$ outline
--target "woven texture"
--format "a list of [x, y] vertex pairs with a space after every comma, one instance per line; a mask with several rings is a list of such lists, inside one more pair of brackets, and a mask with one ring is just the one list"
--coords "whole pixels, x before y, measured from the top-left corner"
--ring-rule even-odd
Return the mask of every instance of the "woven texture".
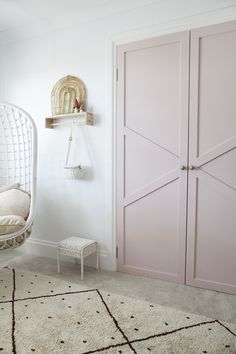
[[81, 258], [81, 257], [85, 258], [91, 254], [97, 251], [97, 245], [96, 241], [77, 237], [70, 237], [59, 242], [58, 249], [58, 253], [64, 255]]
[[75, 249], [80, 250], [85, 247], [90, 245], [95, 242], [95, 241], [78, 237], [70, 237], [68, 238], [63, 240], [59, 242], [59, 247], [71, 249]]
[[20, 188], [30, 194], [31, 198], [29, 215], [26, 221], [26, 225], [22, 230], [22, 234], [19, 232], [6, 235], [1, 235], [0, 242], [0, 250], [16, 247], [23, 243], [30, 234], [29, 228], [30, 230], [33, 220], [33, 216], [35, 200], [36, 182], [37, 149], [37, 136], [36, 127], [31, 117], [24, 111], [22, 109], [10, 104], [0, 103], [0, 186], [5, 186], [18, 183]]
[[22, 235], [22, 233], [15, 237], [10, 238], [7, 240], [3, 241], [2, 242], [0, 238], [0, 250], [3, 249], [11, 249], [16, 248], [22, 245], [31, 234], [31, 228], [28, 228]]
[[28, 115], [21, 110], [13, 106], [5, 104], [0, 104], [0, 185], [8, 185], [14, 183], [20, 183], [21, 188], [26, 191], [31, 192], [32, 188], [32, 170], [31, 172], [33, 161], [32, 162], [33, 147], [33, 130], [31, 122], [28, 118]]
[[47, 277], [34, 273], [17, 270], [3, 270], [0, 274], [0, 306], [1, 310], [0, 323], [0, 352], [6, 354], [12, 353], [23, 354], [35, 353], [46, 354], [52, 353], [85, 354], [95, 353], [112, 354], [128, 354], [132, 353], [143, 354], [151, 353], [162, 354], [236, 354], [236, 325], [224, 323], [201, 316], [186, 313], [173, 309], [93, 289], [89, 289], [76, 284], [68, 283], [57, 278]]

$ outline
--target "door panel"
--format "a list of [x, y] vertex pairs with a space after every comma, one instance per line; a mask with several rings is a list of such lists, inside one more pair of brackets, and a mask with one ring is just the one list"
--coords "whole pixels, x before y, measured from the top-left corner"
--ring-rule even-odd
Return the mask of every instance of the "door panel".
[[211, 160], [207, 163], [203, 165], [202, 165], [201, 169], [208, 174], [213, 177], [224, 183], [236, 190], [236, 148], [229, 150], [221, 155], [220, 155], [215, 159]]
[[179, 157], [170, 153], [161, 147], [137, 134], [129, 129], [125, 129], [125, 137], [124, 146], [125, 162], [124, 160], [125, 168], [125, 197], [127, 197], [131, 194], [158, 179], [162, 176], [167, 174], [170, 171], [178, 168], [179, 161]]
[[118, 257], [118, 270], [143, 275], [184, 283], [185, 277], [186, 204], [187, 196], [187, 170], [181, 170], [181, 165], [187, 165], [188, 123], [188, 81], [189, 59], [189, 32], [184, 32], [123, 45], [118, 48], [118, 64], [119, 76], [117, 87], [117, 242], [119, 250]]
[[[179, 183], [177, 179], [146, 195], [141, 199], [137, 199], [132, 203], [125, 206], [124, 215], [125, 220], [124, 227], [125, 242], [124, 257], [124, 262], [126, 266], [135, 269], [139, 269], [141, 264], [143, 269], [155, 272], [170, 274], [170, 276], [177, 276], [178, 237], [174, 237], [178, 228], [178, 203]], [[172, 199], [174, 201], [171, 205], [168, 201]]]
[[190, 143], [189, 164], [195, 167], [189, 173], [189, 185], [187, 259], [187, 283], [193, 285], [229, 292], [236, 293], [236, 258], [235, 254], [236, 244], [236, 225], [235, 221], [236, 209], [236, 74], [236, 22], [230, 23], [194, 30], [191, 35], [191, 48], [190, 97], [190, 122], [189, 139]]
[[181, 47], [179, 42], [174, 41], [169, 43], [162, 43], [161, 44], [129, 51], [125, 52], [125, 67], [126, 71], [125, 94], [126, 99], [125, 112], [125, 125], [129, 128], [165, 148], [169, 151], [175, 154], [179, 154], [179, 128], [181, 115], [180, 104], [181, 91], [179, 89], [180, 80], [181, 52]]
[[[199, 126], [198, 151], [199, 157], [207, 151], [227, 140], [235, 136], [236, 128], [236, 107], [235, 103], [236, 95], [236, 73], [235, 69], [236, 57], [236, 50], [234, 49], [236, 41], [236, 31], [228, 31], [224, 25], [226, 32], [219, 32], [221, 26], [217, 28], [208, 28], [206, 33], [201, 35], [195, 39], [196, 32], [193, 31], [193, 45], [195, 44], [194, 40], [198, 41], [199, 65], [199, 95], [198, 99], [199, 105], [198, 107], [199, 111], [198, 122]], [[214, 135], [209, 134], [214, 126]], [[224, 119], [224, 124], [222, 124], [222, 116]]]

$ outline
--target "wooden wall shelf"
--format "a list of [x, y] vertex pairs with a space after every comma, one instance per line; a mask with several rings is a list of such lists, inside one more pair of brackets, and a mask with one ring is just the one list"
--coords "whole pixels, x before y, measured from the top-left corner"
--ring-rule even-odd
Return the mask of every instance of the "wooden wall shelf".
[[45, 127], [48, 128], [52, 129], [55, 126], [66, 124], [67, 124], [72, 121], [76, 121], [78, 124], [79, 125], [93, 125], [93, 114], [88, 112], [80, 112], [78, 113], [64, 114], [52, 116], [52, 117], [45, 118]]

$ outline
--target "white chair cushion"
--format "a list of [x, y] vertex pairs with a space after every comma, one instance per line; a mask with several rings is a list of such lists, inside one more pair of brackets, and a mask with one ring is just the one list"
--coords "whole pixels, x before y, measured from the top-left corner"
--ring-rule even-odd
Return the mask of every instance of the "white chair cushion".
[[1, 186], [0, 187], [0, 193], [4, 192], [11, 189], [18, 189], [20, 188], [20, 184], [18, 183], [9, 185]]
[[28, 216], [30, 208], [30, 196], [25, 192], [21, 190], [17, 189], [12, 189], [4, 192], [0, 193], [0, 216], [13, 215], [21, 216], [24, 220]]
[[0, 216], [0, 236], [6, 234], [13, 233], [23, 228], [25, 224], [25, 221], [22, 217], [14, 215], [9, 215], [5, 216]]

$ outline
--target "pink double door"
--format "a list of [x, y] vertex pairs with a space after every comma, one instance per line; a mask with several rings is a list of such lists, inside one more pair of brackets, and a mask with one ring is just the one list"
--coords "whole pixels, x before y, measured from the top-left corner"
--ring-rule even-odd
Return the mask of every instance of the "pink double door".
[[232, 23], [178, 33], [123, 45], [118, 47], [117, 116], [117, 222], [118, 270], [161, 279], [235, 293], [236, 287], [236, 104], [236, 23]]

